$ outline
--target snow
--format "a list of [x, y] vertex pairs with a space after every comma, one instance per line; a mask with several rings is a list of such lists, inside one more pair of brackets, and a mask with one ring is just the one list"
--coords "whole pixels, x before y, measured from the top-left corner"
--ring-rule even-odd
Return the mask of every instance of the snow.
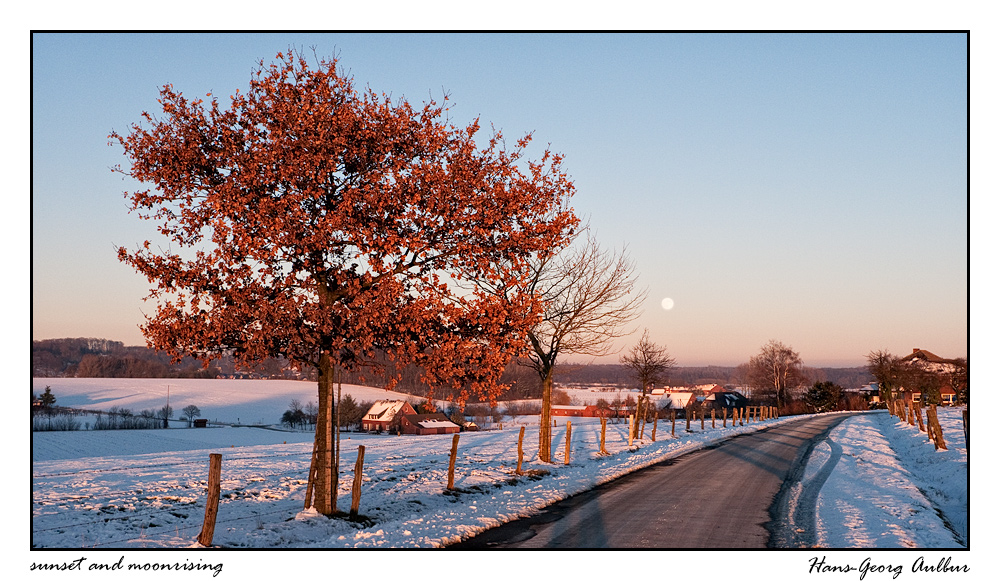
[[[680, 421], [671, 439], [669, 421], [659, 423], [656, 443], [649, 436], [628, 446], [626, 424], [607, 424], [606, 457], [598, 456], [600, 424], [597, 418], [558, 418], [553, 434], [554, 463], [537, 462], [537, 416], [504, 417], [502, 430], [461, 433], [453, 492], [445, 490], [452, 435], [401, 436], [343, 433], [338, 508], [349, 509], [357, 447], [365, 445], [361, 508], [367, 522], [327, 519], [302, 508], [313, 434], [258, 427], [225, 427], [158, 430], [46, 432], [32, 433], [32, 547], [74, 550], [192, 548], [203, 523], [209, 453], [223, 454], [222, 496], [213, 544], [226, 548], [268, 549], [365, 548], [429, 548], [445, 546], [646, 466], [731, 437], [795, 419], [787, 418], [724, 428], [692, 422], [689, 434]], [[925, 434], [878, 411], [849, 418], [831, 433], [831, 444], [818, 445], [808, 463], [804, 481], [814, 480], [836, 455], [836, 465], [823, 482], [817, 503], [816, 529], [820, 547], [878, 549], [900, 547], [961, 550], [968, 545], [968, 459], [958, 407], [939, 410], [948, 450], [935, 451]], [[137, 409], [162, 407], [168, 383], [172, 408], [198, 404], [207, 419], [231, 422], [275, 424], [293, 397], [304, 404], [315, 399], [315, 384], [297, 381], [44, 379], [32, 382], [36, 394], [49, 384], [61, 405], [106, 409], [114, 405]], [[208, 552], [186, 557], [226, 561], [227, 571], [247, 564], [228, 553]], [[345, 385], [356, 400], [386, 399], [385, 390]], [[519, 427], [526, 427], [524, 476], [515, 475]], [[570, 464], [564, 464], [566, 420], [573, 422]], [[789, 571], [803, 573], [801, 554]], [[588, 576], [603, 568], [582, 568]]]
[[822, 485], [817, 502], [818, 543], [822, 546], [872, 548], [963, 548], [968, 546], [968, 460], [959, 408], [941, 408], [938, 415], [948, 449], [935, 451], [934, 444], [917, 427], [902, 423], [887, 413], [876, 413], [850, 418], [832, 431], [829, 439], [815, 448], [809, 459], [803, 481], [808, 484], [832, 458], [836, 461], [836, 466]]

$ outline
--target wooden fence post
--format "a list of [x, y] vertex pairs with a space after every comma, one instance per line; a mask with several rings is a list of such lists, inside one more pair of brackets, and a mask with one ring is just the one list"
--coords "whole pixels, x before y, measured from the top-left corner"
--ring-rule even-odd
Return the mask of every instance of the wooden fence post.
[[628, 446], [631, 447], [633, 443], [633, 435], [634, 415], [630, 415], [629, 418], [628, 442]]
[[[516, 472], [517, 475], [522, 475], [523, 448], [523, 440], [525, 431], [525, 427], [521, 425], [520, 429], [518, 443], [518, 454]], [[603, 433], [602, 435], [602, 444], [603, 442]]]
[[926, 432], [925, 425], [922, 417], [923, 413], [923, 409], [919, 402], [914, 406], [914, 414], [918, 427], [921, 432]]
[[608, 454], [605, 448], [605, 438], [607, 421], [607, 417], [601, 416], [601, 427], [600, 442], [599, 455], [606, 455]]
[[675, 435], [676, 413], [676, 409], [672, 409], [671, 412], [671, 436], [674, 437]]
[[309, 470], [305, 500], [304, 505], [304, 510], [309, 509], [312, 505], [312, 498], [315, 485], [316, 475], [317, 447], [317, 442], [314, 440], [313, 452]]
[[654, 425], [652, 431], [652, 442], [656, 442], [656, 436], [658, 421], [659, 410], [656, 410], [656, 412], [654, 415]]
[[932, 403], [928, 408], [927, 412], [928, 422], [928, 431], [930, 438], [933, 442], [936, 450], [941, 448], [938, 440], [936, 424], [937, 422], [936, 406]]
[[570, 465], [571, 445], [571, 430], [572, 426], [571, 421], [567, 421], [566, 428], [565, 446], [565, 450], [564, 465]]
[[448, 481], [447, 490], [454, 490], [454, 471], [459, 439], [459, 434], [455, 434], [453, 438], [449, 464]]
[[935, 420], [937, 433], [940, 441], [940, 445], [942, 449], [946, 450], [948, 449], [946, 443], [941, 426], [938, 420], [937, 414], [935, 411]]
[[969, 424], [969, 411], [970, 410], [966, 409], [962, 411], [963, 428], [967, 451], [969, 446], [969, 430], [970, 432]]
[[358, 454], [355, 466], [355, 470], [354, 479], [352, 487], [352, 500], [350, 512], [350, 516], [355, 517], [358, 515], [360, 502], [363, 467], [365, 448], [364, 444], [358, 447]]
[[744, 421], [746, 414], [746, 408], [744, 407], [745, 408], [741, 408], [738, 410], [739, 416], [740, 426], [744, 426]]
[[686, 428], [685, 429], [686, 433], [691, 431], [690, 427], [691, 421], [691, 412], [692, 412], [691, 408], [686, 408], [685, 411]]
[[218, 512], [218, 508], [221, 492], [221, 466], [222, 454], [210, 454], [210, 460], [208, 486], [208, 490], [206, 498], [205, 517], [202, 530], [198, 538], [198, 542], [205, 547], [211, 546]]
[[646, 422], [645, 420], [646, 416], [646, 406], [644, 397], [640, 397], [636, 410], [637, 424], [636, 430], [638, 439], [644, 439], [644, 433]]
[[948, 450], [944, 439], [943, 434], [938, 418], [937, 409], [936, 404], [931, 404], [929, 411], [933, 411], [933, 420], [929, 423], [933, 428], [934, 441], [936, 449], [941, 449]]
[[714, 430], [716, 426], [715, 423], [716, 417], [715, 410], [714, 407], [711, 411], [711, 421], [712, 427]]
[[727, 422], [728, 408], [723, 407], [722, 412], [723, 410], [723, 428], [727, 428]]
[[705, 427], [705, 417], [704, 408], [700, 409], [701, 430], [704, 431]]

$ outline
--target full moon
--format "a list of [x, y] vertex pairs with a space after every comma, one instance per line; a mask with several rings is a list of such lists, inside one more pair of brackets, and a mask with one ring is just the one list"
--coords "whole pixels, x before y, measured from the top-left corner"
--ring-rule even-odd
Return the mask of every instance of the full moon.
[[674, 303], [673, 299], [669, 298], [664, 298], [661, 303], [662, 308], [665, 310], [669, 310], [673, 308], [674, 304]]

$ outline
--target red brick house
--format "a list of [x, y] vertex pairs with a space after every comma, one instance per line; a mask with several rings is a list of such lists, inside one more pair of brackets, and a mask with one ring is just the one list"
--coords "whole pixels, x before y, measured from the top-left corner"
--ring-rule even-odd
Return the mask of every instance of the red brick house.
[[379, 400], [373, 404], [362, 420], [362, 429], [366, 431], [387, 431], [391, 427], [399, 424], [401, 417], [410, 414], [416, 414], [415, 410], [408, 402], [396, 400]]
[[[939, 383], [938, 387], [942, 405], [953, 405], [957, 399], [957, 394], [952, 384], [950, 376], [961, 367], [958, 360], [942, 358], [926, 350], [915, 348], [911, 354], [900, 359], [900, 363], [905, 367], [917, 368], [937, 376]], [[904, 383], [902, 389], [905, 397], [914, 402], [921, 402], [923, 391], [918, 385], [908, 385]]]
[[442, 413], [420, 414], [413, 413], [402, 415], [400, 422], [400, 428], [402, 433], [416, 435], [441, 434], [447, 434], [458, 433], [460, 430], [460, 426], [452, 422]]

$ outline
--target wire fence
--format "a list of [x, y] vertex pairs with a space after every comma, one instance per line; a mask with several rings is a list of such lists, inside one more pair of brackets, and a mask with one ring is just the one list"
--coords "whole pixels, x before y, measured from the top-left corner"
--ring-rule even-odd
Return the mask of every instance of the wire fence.
[[[179, 452], [177, 461], [33, 473], [32, 547], [40, 548], [72, 546], [85, 548], [127, 546], [192, 547], [204, 520], [208, 487], [208, 450]], [[227, 451], [223, 458], [222, 487], [217, 528], [246, 531], [289, 520], [303, 509], [313, 450], [304, 450], [244, 453]], [[447, 444], [415, 450], [410, 439], [392, 436], [377, 436], [377, 452], [361, 478], [367, 494], [375, 494], [385, 513], [392, 509], [387, 505], [426, 502], [427, 480], [439, 481], [438, 494], [452, 478]], [[463, 443], [458, 463], [461, 474], [455, 486], [469, 490], [488, 488], [510, 480], [518, 463], [518, 441], [499, 432], [476, 433]], [[596, 428], [573, 433], [574, 454], [597, 455], [599, 440], [605, 440]], [[339, 493], [349, 497], [354, 481], [352, 448], [346, 444], [341, 455]], [[627, 425], [608, 425], [608, 444], [622, 450], [632, 446]], [[577, 418], [560, 418], [551, 442], [561, 457], [569, 421]], [[222, 536], [221, 546], [239, 546], [236, 533]], [[537, 449], [533, 449], [525, 461], [537, 461]], [[660, 439], [668, 438], [661, 424]], [[424, 480], [423, 488], [415, 485]]]

